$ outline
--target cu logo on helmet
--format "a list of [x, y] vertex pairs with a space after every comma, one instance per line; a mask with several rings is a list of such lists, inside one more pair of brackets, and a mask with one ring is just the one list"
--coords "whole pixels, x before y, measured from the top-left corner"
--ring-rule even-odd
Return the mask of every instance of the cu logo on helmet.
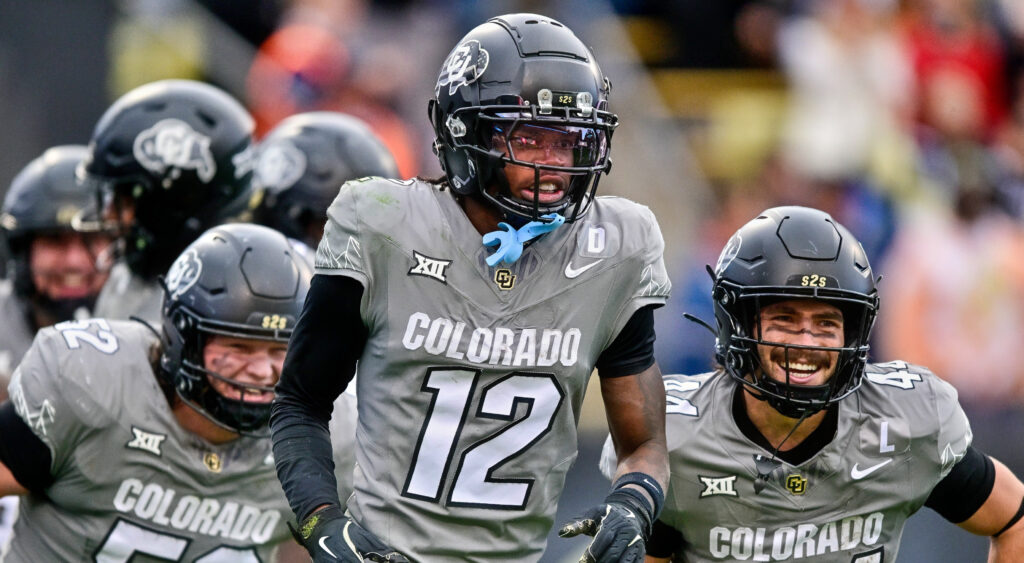
[[717, 275], [721, 275], [724, 270], [728, 267], [738, 254], [742, 243], [742, 237], [738, 235], [734, 235], [728, 242], [726, 247], [721, 254], [717, 262], [714, 270]]
[[205, 183], [211, 182], [216, 172], [216, 166], [210, 148], [211, 139], [196, 132], [189, 124], [177, 119], [164, 119], [138, 134], [133, 145], [133, 156], [143, 167], [152, 172], [162, 174], [168, 169], [181, 170], [194, 169], [199, 178]]
[[202, 263], [195, 250], [189, 250], [180, 256], [172, 265], [167, 275], [165, 284], [166, 290], [170, 298], [176, 299], [184, 293], [195, 284], [198, 280], [202, 271]]
[[489, 55], [486, 49], [482, 48], [477, 40], [470, 40], [457, 47], [446, 60], [439, 76], [435, 89], [435, 95], [439, 94], [442, 86], [449, 86], [449, 95], [453, 95], [460, 86], [471, 84], [479, 78], [487, 68], [489, 60]]
[[262, 149], [257, 163], [255, 172], [258, 184], [273, 191], [283, 191], [294, 185], [306, 171], [306, 155], [289, 141], [278, 141], [270, 144]]

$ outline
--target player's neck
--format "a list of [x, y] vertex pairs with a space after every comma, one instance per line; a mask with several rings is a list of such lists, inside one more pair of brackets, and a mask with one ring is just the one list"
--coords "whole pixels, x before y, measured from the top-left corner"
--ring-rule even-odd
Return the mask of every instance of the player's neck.
[[[781, 451], [791, 450], [800, 444], [820, 426], [826, 415], [826, 411], [821, 411], [809, 416], [794, 429], [798, 423], [798, 419], [787, 417], [781, 414], [765, 401], [757, 399], [748, 391], [744, 389], [743, 398], [747, 414], [751, 422], [770, 444]], [[792, 435], [787, 438], [791, 431]]]
[[222, 444], [237, 439], [239, 435], [216, 424], [180, 400], [175, 402], [172, 411], [179, 424], [186, 430], [213, 444]]
[[470, 222], [481, 235], [494, 231], [498, 229], [498, 223], [502, 220], [500, 212], [492, 205], [481, 197], [468, 196], [457, 199]]

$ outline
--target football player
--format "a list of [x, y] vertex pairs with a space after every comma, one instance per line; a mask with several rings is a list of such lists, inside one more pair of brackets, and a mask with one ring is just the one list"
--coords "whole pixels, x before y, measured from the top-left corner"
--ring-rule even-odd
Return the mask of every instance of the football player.
[[[672, 468], [668, 499], [647, 548], [648, 561], [796, 560], [874, 562], [895, 561], [906, 519], [925, 505], [969, 531], [993, 537], [991, 562], [1024, 561], [1024, 486], [1004, 465], [971, 447], [971, 430], [952, 387], [924, 368], [903, 362], [867, 363], [869, 337], [879, 304], [875, 275], [859, 242], [825, 212], [803, 207], [771, 208], [738, 230], [726, 245], [713, 272], [713, 302], [717, 321], [716, 372], [696, 376], [666, 375], [668, 439]], [[606, 442], [602, 469], [610, 474], [614, 449]]]
[[92, 203], [91, 193], [76, 184], [75, 169], [86, 154], [86, 147], [77, 145], [52, 147], [29, 163], [13, 180], [4, 200], [0, 222], [11, 257], [11, 279], [0, 281], [0, 315], [4, 319], [5, 329], [0, 332], [0, 397], [5, 398], [7, 382], [38, 329], [61, 321], [88, 317], [97, 295], [108, 276], [109, 260], [104, 259], [103, 251], [110, 246], [111, 236], [105, 232], [77, 233], [72, 227], [73, 218]]
[[[661, 374], [653, 358], [653, 309], [665, 303], [670, 287], [662, 260], [663, 239], [651, 210], [623, 198], [595, 196], [598, 178], [609, 169], [609, 141], [617, 120], [608, 107], [609, 84], [589, 49], [563, 24], [538, 14], [513, 14], [493, 18], [469, 32], [450, 53], [442, 67], [429, 108], [445, 178], [436, 181], [371, 179], [346, 183], [332, 204], [316, 261], [317, 270], [278, 385], [271, 423], [278, 472], [314, 561], [536, 561], [541, 557], [566, 475], [577, 454], [577, 424], [588, 379], [597, 367], [605, 407], [620, 459], [612, 492], [601, 502], [563, 527], [563, 535], [596, 534], [584, 557], [589, 561], [636, 561], [662, 503], [667, 475]], [[355, 491], [344, 514], [330, 477], [331, 450], [327, 427], [332, 401], [348, 384], [359, 361]]]
[[[88, 317], [97, 295], [108, 275], [110, 263], [102, 254], [112, 241], [110, 235], [102, 232], [78, 233], [72, 228], [72, 218], [90, 205], [91, 195], [75, 182], [75, 168], [85, 155], [86, 147], [78, 145], [52, 147], [29, 163], [12, 181], [4, 200], [0, 222], [11, 258], [10, 279], [0, 280], [0, 318], [4, 319], [5, 328], [0, 333], [0, 401], [7, 399], [7, 387], [13, 371], [30, 345], [37, 329], [77, 317]], [[0, 498], [0, 546], [7, 541], [17, 510], [17, 497]]]
[[336, 112], [323, 111], [297, 114], [283, 120], [260, 141], [253, 181], [256, 189], [262, 193], [262, 199], [254, 213], [254, 222], [271, 227], [315, 249], [322, 237], [328, 208], [346, 181], [372, 176], [394, 178], [398, 176], [398, 169], [393, 156], [367, 125], [357, 118]]
[[[0, 494], [25, 494], [4, 561], [120, 561], [157, 559], [171, 561], [267, 561], [275, 546], [291, 537], [286, 524], [287, 503], [276, 477], [267, 427], [273, 390], [284, 360], [288, 338], [308, 289], [311, 269], [282, 234], [258, 225], [234, 224], [213, 228], [187, 247], [167, 273], [160, 331], [144, 322], [95, 319], [65, 322], [41, 330], [16, 371], [10, 387], [11, 399], [0, 407]], [[345, 491], [354, 460], [344, 443], [337, 444], [337, 466]], [[337, 440], [351, 439], [351, 429], [334, 433]]]
[[164, 80], [140, 86], [123, 95], [108, 108], [96, 125], [87, 156], [79, 170], [79, 180], [95, 192], [104, 223], [118, 232], [117, 255], [123, 260], [115, 266], [96, 303], [96, 316], [123, 320], [135, 315], [155, 323], [159, 321], [162, 292], [156, 277], [163, 274], [183, 249], [208, 228], [249, 214], [255, 201], [250, 180], [254, 164], [253, 119], [233, 97], [213, 86], [189, 80]]

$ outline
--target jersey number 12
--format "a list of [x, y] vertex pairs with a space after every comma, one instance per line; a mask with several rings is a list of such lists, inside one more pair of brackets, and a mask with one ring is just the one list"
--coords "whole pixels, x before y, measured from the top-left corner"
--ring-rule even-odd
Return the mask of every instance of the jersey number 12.
[[[443, 482], [454, 465], [455, 474], [444, 504], [452, 506], [513, 510], [525, 508], [534, 479], [526, 478], [497, 478], [493, 475], [500, 467], [523, 453], [551, 430], [555, 418], [564, 400], [565, 394], [552, 374], [514, 372], [485, 387], [482, 391], [477, 410], [471, 416], [470, 409], [480, 375], [480, 370], [465, 369], [430, 368], [420, 390], [433, 395], [417, 444], [402, 495], [436, 503], [441, 501]], [[479, 419], [508, 421], [500, 430], [465, 448], [459, 460], [454, 459], [461, 432], [470, 416]], [[526, 404], [526, 415], [516, 420], [515, 415], [520, 404]]]

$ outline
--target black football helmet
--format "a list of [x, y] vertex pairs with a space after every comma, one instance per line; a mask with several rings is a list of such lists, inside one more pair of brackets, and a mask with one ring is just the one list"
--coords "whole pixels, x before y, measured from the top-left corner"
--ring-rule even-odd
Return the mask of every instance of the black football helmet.
[[188, 80], [162, 80], [138, 87], [119, 98], [103, 115], [96, 126], [89, 147], [89, 153], [79, 169], [79, 180], [91, 186], [98, 194], [100, 209], [109, 212], [127, 198], [134, 212], [132, 224], [117, 225], [123, 237], [123, 255], [130, 269], [139, 276], [150, 279], [162, 274], [186, 246], [207, 229], [246, 212], [252, 202], [251, 172], [254, 164], [253, 119], [235, 99], [215, 86]]
[[[211, 335], [221, 335], [286, 343], [300, 314], [312, 275], [312, 269], [282, 234], [264, 226], [235, 223], [212, 228], [187, 247], [167, 272], [162, 313], [163, 324], [160, 372], [166, 385], [173, 388], [180, 399], [219, 425], [241, 434], [260, 435], [266, 428], [270, 413], [270, 403], [245, 402], [245, 392], [271, 392], [273, 387], [239, 383], [205, 368], [203, 357], [204, 346]], [[212, 388], [210, 377], [225, 382], [242, 391], [242, 400], [225, 397]]]
[[[76, 168], [88, 153], [84, 145], [64, 145], [50, 148], [23, 168], [11, 183], [4, 199], [0, 221], [9, 248], [11, 263], [10, 275], [16, 294], [25, 299], [30, 299], [58, 320], [69, 320], [73, 312], [82, 307], [90, 309], [96, 297], [54, 300], [39, 294], [33, 282], [29, 259], [31, 242], [35, 236], [74, 231], [72, 224], [75, 218], [94, 206], [93, 193], [77, 184], [75, 174]], [[82, 233], [83, 237], [93, 236], [93, 233]]]
[[[859, 388], [869, 349], [868, 342], [879, 304], [874, 275], [862, 246], [848, 230], [821, 210], [793, 206], [768, 209], [737, 231], [723, 250], [713, 273], [713, 299], [717, 326], [716, 359], [730, 375], [787, 417], [797, 418], [814, 413], [848, 396]], [[840, 348], [782, 345], [788, 349], [808, 348], [839, 353], [835, 372], [825, 385], [804, 386], [774, 381], [762, 367], [757, 351], [757, 344], [770, 344], [760, 336], [759, 313], [765, 305], [790, 299], [816, 299], [835, 306], [843, 313], [845, 344]]]
[[[590, 49], [564, 25], [545, 16], [521, 13], [496, 17], [470, 31], [453, 49], [442, 66], [428, 110], [436, 138], [433, 145], [452, 191], [462, 195], [481, 195], [510, 216], [535, 220], [548, 213], [561, 213], [569, 223], [585, 213], [595, 193], [600, 175], [610, 170], [609, 145], [618, 118], [607, 110], [611, 84], [601, 71]], [[572, 148], [572, 166], [541, 164], [519, 158], [509, 140], [517, 132], [533, 129], [561, 135]], [[503, 168], [511, 164], [534, 170], [534, 201], [523, 201], [512, 196]], [[556, 202], [540, 203], [540, 175], [545, 171], [569, 173], [570, 180], [564, 196]]]
[[253, 180], [256, 189], [263, 191], [263, 198], [255, 213], [255, 222], [271, 227], [314, 248], [318, 245], [327, 216], [327, 209], [337, 195], [341, 185], [347, 181], [370, 176], [397, 178], [399, 173], [394, 157], [367, 125], [357, 118], [336, 112], [323, 111], [298, 114], [281, 121], [258, 145], [256, 166]]

